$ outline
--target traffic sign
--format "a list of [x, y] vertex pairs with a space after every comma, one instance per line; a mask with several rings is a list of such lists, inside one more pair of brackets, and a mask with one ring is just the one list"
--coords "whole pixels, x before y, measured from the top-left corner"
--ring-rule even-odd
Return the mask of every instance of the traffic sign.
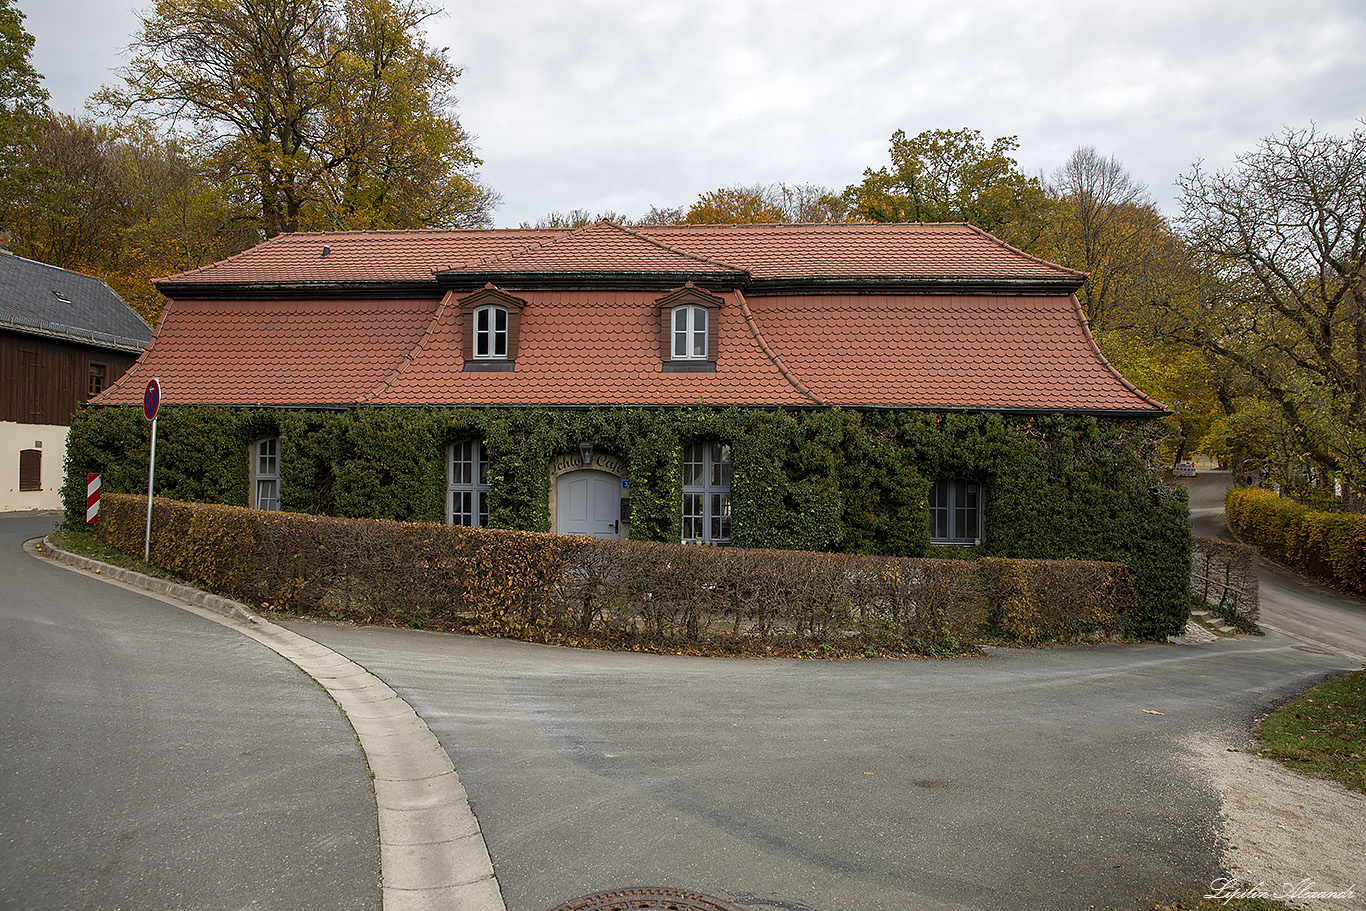
[[159, 379], [153, 378], [147, 384], [144, 395], [144, 415], [147, 420], [154, 421], [158, 412], [160, 401], [160, 396]]

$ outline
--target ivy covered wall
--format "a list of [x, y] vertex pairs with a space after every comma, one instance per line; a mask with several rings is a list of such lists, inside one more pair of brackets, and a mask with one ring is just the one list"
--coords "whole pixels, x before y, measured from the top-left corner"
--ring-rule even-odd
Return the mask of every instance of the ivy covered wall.
[[[935, 479], [976, 480], [984, 485], [982, 553], [993, 556], [1114, 560], [1128, 564], [1144, 606], [1144, 637], [1160, 638], [1183, 629], [1189, 606], [1190, 533], [1184, 488], [1164, 485], [1149, 467], [1158, 431], [1155, 423], [1074, 416], [1011, 417], [994, 414], [823, 410], [791, 412], [736, 409], [366, 409], [319, 411], [163, 406], [158, 423], [156, 494], [176, 499], [234, 505], [248, 504], [250, 443], [263, 436], [279, 435], [282, 508], [331, 515], [439, 522], [445, 517], [445, 451], [448, 443], [480, 437], [490, 457], [490, 525], [538, 532], [550, 530], [548, 465], [555, 456], [578, 451], [581, 441], [630, 465], [632, 538], [676, 542], [681, 520], [681, 446], [702, 440], [730, 443], [733, 457], [732, 541], [736, 546], [915, 556], [941, 551], [929, 544], [927, 496]], [[72, 519], [83, 516], [86, 472], [102, 472], [105, 491], [145, 494], [150, 427], [136, 407], [85, 407], [72, 420], [64, 501]]]

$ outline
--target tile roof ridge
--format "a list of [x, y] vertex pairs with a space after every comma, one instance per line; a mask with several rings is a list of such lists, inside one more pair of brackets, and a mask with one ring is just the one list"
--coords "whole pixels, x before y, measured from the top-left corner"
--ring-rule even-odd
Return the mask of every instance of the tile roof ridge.
[[1023, 257], [1061, 272], [1085, 279], [1089, 277], [1089, 273], [1079, 271], [1050, 261], [1034, 255], [1012, 245], [990, 233], [970, 223], [963, 222], [955, 224], [961, 224], [973, 232], [1009, 251]]
[[816, 404], [823, 406], [829, 404], [810, 390], [789, 370], [776, 353], [772, 350], [763, 337], [752, 313], [749, 309], [745, 297], [739, 289], [733, 289], [733, 293], [740, 304], [742, 314], [750, 330], [753, 337], [764, 353], [793, 388]]
[[154, 286], [159, 283], [172, 281], [190, 276], [209, 273], [219, 267], [232, 262], [262, 248], [282, 243], [281, 238], [289, 237], [294, 235], [282, 233], [231, 255], [225, 258], [194, 269], [187, 270], [162, 277], [153, 281]]
[[1084, 336], [1093, 354], [1099, 361], [1103, 368], [1120, 381], [1123, 386], [1149, 404], [1168, 414], [1171, 413], [1165, 404], [1158, 401], [1139, 389], [1114, 367], [1100, 350], [1090, 329], [1089, 322], [1079, 301], [1074, 293], [1070, 297], [1076, 314], [1080, 322]]
[[548, 235], [548, 238], [530, 244], [515, 252], [492, 257], [486, 257], [449, 265], [433, 270], [434, 274], [463, 267], [467, 268], [476, 265], [489, 265], [506, 262], [511, 262], [525, 255], [545, 249], [583, 232], [587, 229], [595, 225], [587, 225], [572, 229], [553, 228], [549, 229], [495, 229], [497, 230], [514, 231], [525, 230], [529, 233]]
[[599, 225], [608, 226], [658, 248], [678, 256], [710, 265], [719, 266], [734, 271], [746, 274], [751, 274], [751, 270], [747, 267], [741, 267], [722, 261], [703, 256], [676, 248], [612, 221], [608, 219], [603, 219], [594, 224], [594, 228]]
[[394, 385], [414, 362], [434, 336], [439, 325], [450, 305], [455, 302], [458, 293], [453, 289], [446, 292], [439, 303], [423, 335], [409, 353], [405, 359], [392, 373], [389, 377], [379, 382], [374, 389], [358, 398], [357, 404], [365, 404], [381, 395]]

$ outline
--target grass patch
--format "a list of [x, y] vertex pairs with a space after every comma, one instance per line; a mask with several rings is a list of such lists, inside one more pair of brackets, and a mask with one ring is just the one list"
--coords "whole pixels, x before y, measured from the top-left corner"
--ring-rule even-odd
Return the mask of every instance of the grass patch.
[[1315, 777], [1334, 780], [1355, 791], [1366, 793], [1366, 670], [1347, 674], [1313, 688], [1298, 699], [1268, 716], [1257, 729], [1263, 743], [1259, 754], [1279, 761], [1295, 771]]
[[82, 556], [158, 578], [183, 584], [187, 581], [168, 573], [162, 569], [126, 554], [105, 543], [86, 527], [74, 528], [63, 526], [48, 536], [52, 545], [64, 551]]

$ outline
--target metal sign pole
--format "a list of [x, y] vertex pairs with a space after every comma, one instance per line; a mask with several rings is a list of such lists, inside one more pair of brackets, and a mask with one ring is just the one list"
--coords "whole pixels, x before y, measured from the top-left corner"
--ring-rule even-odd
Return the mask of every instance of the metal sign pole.
[[157, 421], [154, 416], [151, 425], [151, 444], [149, 460], [149, 468], [147, 502], [146, 527], [144, 553], [144, 563], [150, 562], [150, 532], [152, 512], [153, 479], [156, 449], [157, 431]]
[[144, 415], [151, 423], [151, 439], [149, 459], [146, 528], [144, 550], [144, 562], [150, 562], [150, 533], [152, 512], [153, 483], [157, 434], [157, 418], [160, 401], [159, 379], [153, 378], [148, 382], [144, 395]]

